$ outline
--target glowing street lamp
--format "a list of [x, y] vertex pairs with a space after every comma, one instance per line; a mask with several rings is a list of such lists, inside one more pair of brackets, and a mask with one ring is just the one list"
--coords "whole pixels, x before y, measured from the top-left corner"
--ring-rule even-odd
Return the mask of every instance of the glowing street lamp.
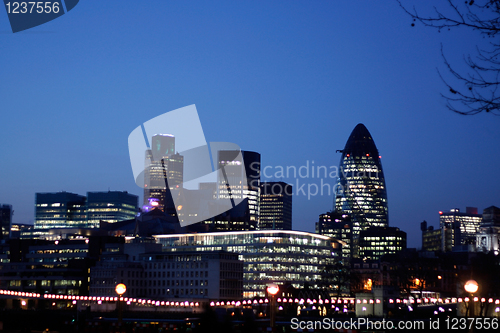
[[125, 284], [121, 283], [120, 283], [116, 285], [115, 290], [117, 294], [121, 297], [122, 297], [122, 295], [126, 292], [126, 288]]
[[267, 288], [267, 292], [273, 296], [277, 294], [279, 292], [279, 288], [278, 285], [274, 284], [270, 284]]
[[469, 293], [474, 294], [476, 291], [477, 293], [478, 287], [479, 287], [477, 282], [474, 280], [469, 280], [465, 283], [464, 287], [465, 291]]
[[268, 286], [267, 289], [268, 294], [271, 295], [270, 310], [270, 327], [274, 329], [275, 321], [275, 306], [276, 308], [275, 301], [275, 296], [279, 291], [279, 286], [273, 283]]
[[479, 287], [478, 283], [474, 280], [469, 280], [465, 283], [464, 287], [465, 291], [471, 294], [470, 296], [469, 305], [470, 316], [472, 317], [476, 316], [475, 315], [474, 307], [475, 307], [473, 299], [473, 294], [477, 291]]
[[123, 295], [126, 291], [126, 285], [122, 283], [118, 283], [115, 288], [115, 292], [119, 295], [119, 298], [117, 303], [118, 307], [118, 324], [121, 331], [122, 319], [122, 297]]

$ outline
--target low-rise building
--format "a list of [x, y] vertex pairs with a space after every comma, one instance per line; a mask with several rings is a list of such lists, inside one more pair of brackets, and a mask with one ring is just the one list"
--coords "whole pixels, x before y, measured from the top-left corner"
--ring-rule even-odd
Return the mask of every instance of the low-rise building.
[[123, 244], [112, 244], [107, 246], [99, 262], [91, 270], [90, 281], [91, 279], [90, 294], [98, 296], [116, 296], [115, 287], [118, 283], [123, 283], [127, 286], [126, 297], [168, 300], [176, 299], [237, 300], [242, 298], [243, 288], [243, 262], [239, 260], [237, 254], [221, 251], [196, 252], [192, 251], [168, 252], [161, 252], [161, 245], [153, 243], [135, 242]]
[[244, 290], [243, 294], [244, 298], [264, 297], [267, 284], [274, 283], [280, 285], [291, 284], [298, 289], [307, 287], [319, 289], [329, 284], [325, 275], [326, 269], [341, 260], [341, 245], [338, 241], [326, 236], [306, 232], [281, 230], [261, 230], [259, 231], [220, 232], [207, 233], [159, 235], [154, 236], [163, 247], [163, 251], [177, 253], [184, 251], [196, 251], [200, 253], [206, 251], [225, 251], [237, 254], [244, 263]]

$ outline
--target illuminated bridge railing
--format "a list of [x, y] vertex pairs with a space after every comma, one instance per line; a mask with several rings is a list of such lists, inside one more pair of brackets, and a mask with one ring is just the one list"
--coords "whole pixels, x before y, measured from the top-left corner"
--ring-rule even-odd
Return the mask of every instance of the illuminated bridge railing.
[[[56, 294], [44, 294], [7, 290], [0, 290], [0, 296], [11, 298], [28, 298], [39, 299], [62, 300], [72, 301], [75, 305], [77, 301], [87, 301], [96, 302], [100, 304], [104, 302], [117, 302], [120, 297], [98, 296], [62, 295]], [[385, 301], [379, 298], [360, 299], [350, 298], [311, 299], [297, 298], [277, 298], [276, 302], [282, 305], [288, 304], [305, 305], [329, 305], [334, 306], [343, 305], [366, 304], [379, 304]], [[390, 298], [385, 300], [386, 303], [393, 304], [419, 304], [423, 305], [446, 304], [452, 304], [472, 301], [473, 302], [488, 303], [498, 305], [500, 304], [500, 299], [477, 297], [470, 298], [468, 297], [452, 297], [448, 298], [433, 298], [411, 299]], [[200, 302], [180, 301], [170, 301], [139, 298], [132, 298], [122, 297], [122, 301], [128, 304], [158, 306], [183, 307], [200, 307]], [[210, 306], [256, 306], [262, 304], [266, 304], [270, 301], [266, 298], [259, 298], [237, 301], [211, 301]]]
[[[96, 296], [61, 295], [57, 294], [44, 294], [25, 292], [6, 290], [0, 290], [0, 295], [1, 295], [13, 298], [30, 298], [39, 299], [62, 300], [72, 301], [75, 305], [77, 301], [94, 301], [100, 304], [103, 302], [117, 302], [120, 297]], [[159, 306], [184, 307], [200, 307], [200, 302], [178, 301], [167, 301], [150, 299], [122, 297], [122, 301], [128, 304]]]

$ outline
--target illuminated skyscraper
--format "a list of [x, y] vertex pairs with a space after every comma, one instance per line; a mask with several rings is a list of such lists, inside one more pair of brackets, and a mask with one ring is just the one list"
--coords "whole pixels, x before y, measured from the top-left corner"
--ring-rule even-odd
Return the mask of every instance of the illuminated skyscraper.
[[388, 226], [388, 210], [385, 180], [380, 159], [379, 153], [371, 135], [363, 124], [358, 124], [352, 132], [343, 150], [338, 174], [339, 174], [336, 190], [335, 209], [338, 212], [343, 212], [351, 215], [353, 230], [353, 242], [352, 253], [355, 258], [357, 255], [357, 246], [359, 238], [359, 232], [370, 227], [384, 227]]
[[293, 190], [292, 185], [282, 182], [261, 182], [260, 206], [259, 225], [259, 230], [292, 230], [292, 196]]
[[144, 205], [148, 205], [151, 198], [158, 200], [158, 205], [161, 210], [173, 210], [173, 202], [169, 191], [175, 188], [183, 182], [183, 171], [184, 161], [183, 156], [175, 152], [175, 137], [168, 134], [158, 134], [152, 137], [151, 149], [146, 150], [145, 163]]
[[225, 212], [203, 222], [207, 226], [209, 231], [234, 231], [257, 230], [259, 221], [260, 201], [260, 154], [255, 152], [234, 150], [220, 150], [218, 153], [218, 173], [216, 198], [221, 199], [230, 199], [233, 207]]
[[152, 137], [151, 150], [155, 161], [160, 161], [163, 157], [168, 156], [175, 154], [175, 137], [170, 134], [157, 134]]

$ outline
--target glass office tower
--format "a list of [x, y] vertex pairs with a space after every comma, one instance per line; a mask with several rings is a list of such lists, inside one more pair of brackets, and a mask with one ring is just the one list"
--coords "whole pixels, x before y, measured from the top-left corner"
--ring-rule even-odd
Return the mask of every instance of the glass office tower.
[[259, 230], [292, 230], [292, 198], [293, 190], [292, 185], [282, 182], [262, 182], [261, 184], [260, 205]]
[[56, 193], [36, 193], [35, 221], [34, 226], [35, 229], [66, 228], [83, 228], [87, 227], [86, 205], [86, 197], [77, 194], [66, 192], [60, 192]]
[[350, 214], [353, 226], [353, 256], [357, 256], [357, 241], [359, 237], [359, 232], [369, 227], [384, 227], [388, 226], [388, 211], [386, 185], [378, 150], [371, 135], [367, 129], [363, 124], [358, 124], [352, 132], [342, 152], [336, 188], [335, 211]]

